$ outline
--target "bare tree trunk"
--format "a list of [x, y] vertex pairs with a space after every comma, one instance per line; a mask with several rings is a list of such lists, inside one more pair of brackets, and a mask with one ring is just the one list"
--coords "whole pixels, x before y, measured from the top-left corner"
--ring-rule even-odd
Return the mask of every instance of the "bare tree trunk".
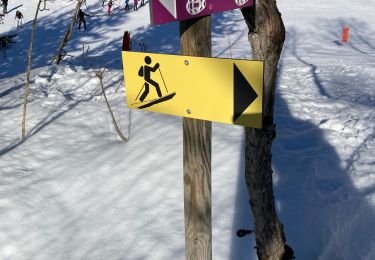
[[78, 11], [83, 3], [86, 1], [84, 0], [77, 0], [77, 4], [74, 12], [72, 15], [70, 25], [63, 38], [60, 44], [59, 48], [55, 57], [56, 61], [56, 64], [59, 65], [64, 56], [63, 52], [63, 48], [66, 46], [70, 39], [73, 33], [74, 28], [73, 28], [77, 18]]
[[283, 230], [283, 226], [279, 220], [276, 211], [273, 191], [271, 151], [273, 139], [276, 137], [275, 126], [273, 120], [273, 113], [277, 72], [277, 68], [285, 38], [285, 30], [283, 22], [275, 0], [256, 0], [255, 6], [242, 9], [242, 12], [249, 28], [249, 41], [251, 45], [253, 58], [257, 60], [261, 60], [265, 63], [264, 80], [263, 129], [246, 128], [245, 165], [245, 176], [250, 198], [250, 203], [254, 218], [254, 230], [257, 248], [257, 253], [260, 260], [279, 259], [291, 259], [293, 255], [292, 249], [285, 244], [285, 236]]
[[25, 137], [26, 125], [26, 116], [29, 91], [30, 73], [32, 61], [32, 52], [34, 39], [35, 35], [35, 31], [36, 23], [41, 3], [42, 0], [39, 0], [36, 11], [32, 26], [32, 31], [30, 43], [28, 59], [27, 74], [26, 84], [25, 89], [24, 103], [23, 110], [22, 129], [22, 139], [26, 138]]

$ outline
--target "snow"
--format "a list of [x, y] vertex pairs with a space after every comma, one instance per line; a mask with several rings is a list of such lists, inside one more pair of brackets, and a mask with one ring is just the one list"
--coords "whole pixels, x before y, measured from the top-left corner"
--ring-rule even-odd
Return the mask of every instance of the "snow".
[[[0, 259], [184, 259], [184, 237], [181, 118], [129, 109], [126, 107], [120, 56], [122, 32], [130, 29], [136, 51], [140, 49], [138, 42], [147, 44], [149, 52], [179, 53], [178, 23], [156, 26], [149, 25], [149, 5], [136, 12], [123, 13], [123, 1], [115, 2], [113, 14], [106, 14], [98, 1], [88, 0], [83, 10], [89, 14], [86, 31], [75, 30], [67, 48], [69, 56], [61, 66], [48, 66], [69, 23], [74, 1], [64, 0], [47, 2], [47, 9], [40, 12], [33, 54], [32, 78], [27, 118], [27, 136], [24, 142], [20, 139], [26, 65], [31, 26], [37, 1], [12, 0], [7, 7], [9, 11], [0, 27], [0, 35], [16, 32], [16, 44], [0, 61]], [[294, 249], [297, 259], [375, 259], [375, 155], [375, 2], [371, 0], [358, 0], [347, 3], [338, 0], [318, 1], [278, 0], [287, 33], [280, 64], [275, 111], [277, 134], [273, 147], [274, 186], [278, 214], [283, 224], [288, 244]], [[252, 218], [244, 178], [244, 136], [243, 127], [213, 123], [212, 170], [212, 205], [213, 259], [256, 259], [254, 236], [238, 238], [235, 231], [240, 228], [252, 228]], [[213, 52], [214, 57], [251, 58], [246, 29], [240, 12], [236, 10], [214, 15], [212, 24]], [[122, 131], [130, 140], [124, 144], [114, 130], [95, 72], [105, 67], [104, 84], [109, 101]], [[16, 30], [14, 17], [16, 8], [24, 14], [24, 27]], [[340, 40], [343, 25], [350, 27], [350, 41], [344, 45]], [[88, 53], [87, 62], [83, 62], [83, 47]]]

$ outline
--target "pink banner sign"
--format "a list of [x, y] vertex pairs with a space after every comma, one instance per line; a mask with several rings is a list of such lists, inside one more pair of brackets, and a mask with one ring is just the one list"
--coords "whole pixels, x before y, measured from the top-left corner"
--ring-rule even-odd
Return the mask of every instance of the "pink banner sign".
[[234, 9], [252, 6], [254, 2], [253, 0], [150, 0], [151, 22], [154, 25], [162, 24], [177, 21], [185, 20], [197, 17], [203, 16]]

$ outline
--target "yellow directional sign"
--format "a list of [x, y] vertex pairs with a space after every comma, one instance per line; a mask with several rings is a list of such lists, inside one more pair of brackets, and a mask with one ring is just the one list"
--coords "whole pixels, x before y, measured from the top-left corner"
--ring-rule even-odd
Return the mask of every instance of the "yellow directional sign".
[[261, 128], [262, 118], [263, 72], [263, 62], [257, 61], [211, 58], [146, 53], [132, 52], [122, 52], [127, 104], [131, 108], [142, 109], [148, 111], [219, 122]]

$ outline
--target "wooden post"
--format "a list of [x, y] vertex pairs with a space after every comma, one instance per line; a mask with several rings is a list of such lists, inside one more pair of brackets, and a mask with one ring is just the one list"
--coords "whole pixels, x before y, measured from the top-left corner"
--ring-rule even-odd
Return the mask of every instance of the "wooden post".
[[[183, 160], [184, 182], [185, 240], [185, 255], [187, 260], [212, 260], [212, 254], [211, 208], [211, 122], [193, 119], [183, 118]], [[180, 22], [180, 47], [182, 55], [207, 57], [211, 57], [211, 16], [206, 16]], [[194, 113], [194, 111], [190, 111], [187, 107], [187, 113]]]

